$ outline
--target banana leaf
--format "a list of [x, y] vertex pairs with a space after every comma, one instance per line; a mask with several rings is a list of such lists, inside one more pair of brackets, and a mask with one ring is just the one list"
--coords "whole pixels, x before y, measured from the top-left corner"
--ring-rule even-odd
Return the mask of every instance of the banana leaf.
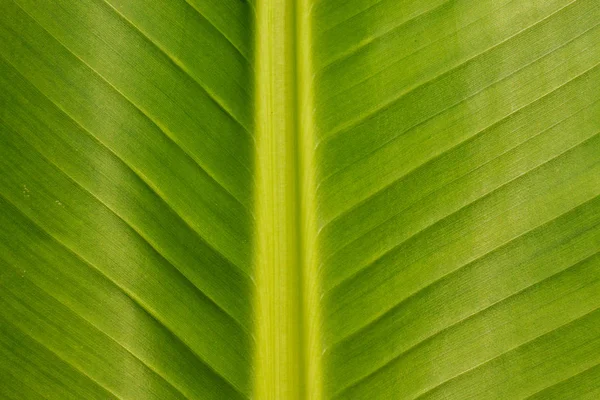
[[0, 399], [282, 399], [598, 399], [600, 391], [600, 2], [591, 0], [0, 0]]

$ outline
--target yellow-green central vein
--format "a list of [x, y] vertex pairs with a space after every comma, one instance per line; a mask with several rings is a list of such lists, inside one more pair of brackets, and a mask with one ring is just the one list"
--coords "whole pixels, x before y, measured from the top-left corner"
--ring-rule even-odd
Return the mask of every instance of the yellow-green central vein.
[[254, 378], [254, 399], [320, 399], [321, 393], [319, 314], [318, 310], [319, 290], [316, 268], [314, 187], [312, 109], [310, 38], [310, 25], [308, 0], [258, 0], [256, 10], [256, 133], [257, 141], [256, 164], [256, 211], [257, 219], [256, 238], [257, 242], [255, 263], [257, 292], [255, 310], [256, 352]]

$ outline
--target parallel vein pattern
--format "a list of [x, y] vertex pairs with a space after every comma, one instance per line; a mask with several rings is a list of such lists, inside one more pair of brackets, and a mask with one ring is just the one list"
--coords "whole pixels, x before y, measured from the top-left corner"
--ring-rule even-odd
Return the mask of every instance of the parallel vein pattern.
[[253, 197], [252, 18], [252, 6], [238, 1], [180, 0], [157, 3], [149, 1], [86, 0], [81, 2], [2, 0], [0, 23], [0, 139], [2, 174], [0, 181], [1, 236], [0, 263], [0, 350], [3, 358], [0, 397], [9, 398], [105, 399], [244, 398], [250, 395], [253, 337], [251, 299], [254, 288], [252, 261]]
[[0, 399], [366, 399], [596, 399], [600, 397], [600, 2], [589, 0], [0, 0], [0, 355]]
[[354, 399], [475, 398], [523, 398], [528, 396], [574, 398], [599, 390], [600, 380], [594, 369], [600, 362], [600, 274], [600, 5], [590, 0], [515, 1], [429, 0], [353, 0], [343, 3], [325, 0], [314, 2], [314, 31], [317, 188], [324, 343], [324, 384], [327, 397]]

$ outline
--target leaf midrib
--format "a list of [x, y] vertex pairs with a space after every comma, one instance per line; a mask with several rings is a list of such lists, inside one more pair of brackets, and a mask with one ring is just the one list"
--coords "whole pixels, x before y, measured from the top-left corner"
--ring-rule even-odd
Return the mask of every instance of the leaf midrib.
[[255, 77], [256, 177], [256, 247], [255, 264], [257, 285], [255, 313], [257, 343], [255, 353], [254, 398], [310, 399], [321, 399], [321, 339], [319, 331], [319, 284], [317, 269], [314, 166], [313, 155], [315, 147], [312, 108], [312, 73], [310, 7], [308, 0], [258, 0], [256, 6], [255, 49], [256, 58]]

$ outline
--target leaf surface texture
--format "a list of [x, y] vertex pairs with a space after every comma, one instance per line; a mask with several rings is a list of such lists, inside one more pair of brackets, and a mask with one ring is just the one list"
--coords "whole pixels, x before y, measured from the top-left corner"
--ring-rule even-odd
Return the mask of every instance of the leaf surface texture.
[[10, 399], [522, 399], [593, 399], [600, 396], [600, 6], [596, 0], [164, 0], [0, 0], [0, 397]]

